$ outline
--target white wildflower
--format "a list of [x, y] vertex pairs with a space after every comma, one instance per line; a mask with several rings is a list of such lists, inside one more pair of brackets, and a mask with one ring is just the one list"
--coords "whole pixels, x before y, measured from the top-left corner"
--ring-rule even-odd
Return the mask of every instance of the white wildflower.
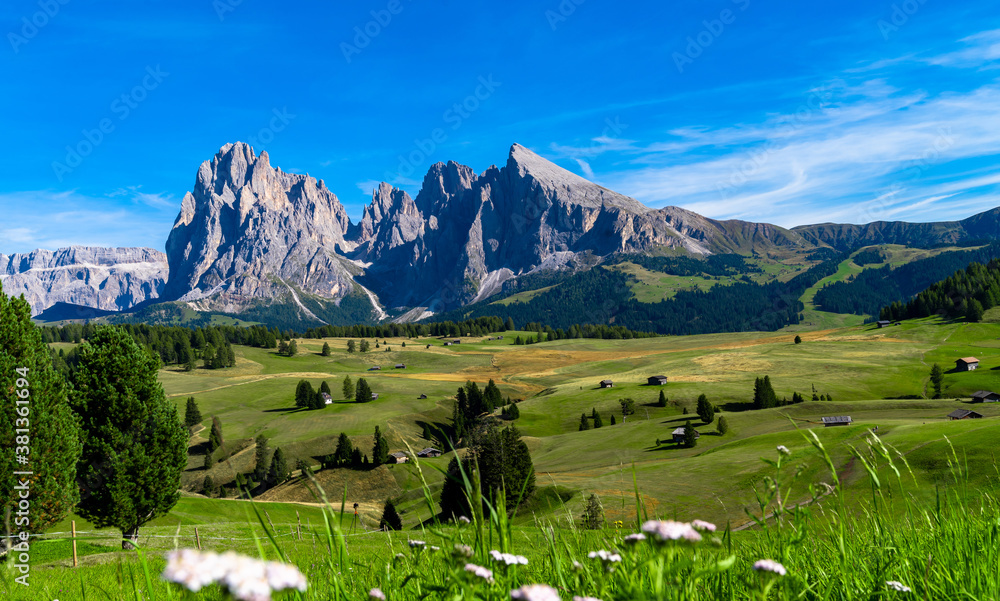
[[623, 538], [625, 543], [634, 545], [642, 541], [646, 540], [646, 536], [641, 533], [633, 533]]
[[305, 592], [307, 586], [306, 579], [295, 566], [278, 562], [268, 562], [241, 555], [231, 551], [221, 555], [213, 552], [202, 552], [192, 549], [183, 549], [167, 553], [167, 564], [162, 575], [165, 580], [179, 584], [194, 592], [212, 583], [218, 583], [233, 597], [240, 601], [270, 601], [272, 591], [295, 589]]
[[474, 555], [474, 551], [470, 546], [462, 544], [455, 544], [454, 546], [453, 555], [458, 556], [467, 557], [471, 557]]
[[600, 599], [589, 597], [574, 596], [572, 601], [601, 601]]
[[705, 532], [714, 532], [718, 529], [715, 524], [705, 521], [696, 519], [691, 522], [691, 527], [698, 531]]
[[908, 593], [911, 592], [911, 588], [907, 586], [898, 581], [887, 581], [886, 586], [898, 592]]
[[495, 561], [504, 563], [506, 565], [528, 565], [528, 559], [522, 556], [499, 552], [495, 550], [491, 550], [490, 555]]
[[701, 536], [690, 524], [668, 520], [667, 521], [653, 520], [645, 522], [642, 526], [642, 531], [659, 542], [677, 541], [681, 540], [691, 542], [697, 542], [701, 540]]
[[386, 601], [386, 597], [384, 593], [378, 588], [374, 588], [369, 591], [369, 598], [376, 601]]
[[487, 568], [473, 564], [467, 563], [464, 569], [478, 577], [490, 583], [494, 582], [493, 572]]
[[773, 560], [767, 559], [761, 559], [754, 563], [753, 569], [759, 572], [767, 572], [782, 576], [786, 575], [787, 571], [783, 565]]
[[610, 563], [616, 563], [621, 562], [622, 559], [620, 555], [616, 553], [612, 553], [604, 550], [593, 552], [589, 552], [588, 557], [592, 559], [599, 559], [603, 562]]
[[518, 601], [561, 601], [557, 590], [547, 585], [541, 584], [524, 585], [523, 587], [510, 592], [511, 599]]
[[167, 565], [162, 574], [163, 578], [168, 581], [179, 584], [193, 592], [197, 592], [202, 588], [211, 584], [224, 575], [224, 567], [218, 560], [218, 555], [214, 553], [205, 554], [193, 549], [182, 549], [167, 553]]
[[458, 518], [458, 522], [463, 525], [469, 524], [471, 521], [468, 517], [464, 516], [459, 516]]
[[430, 546], [429, 549], [434, 552], [440, 551], [440, 547], [436, 546]]
[[426, 544], [424, 541], [416, 540], [408, 540], [408, 545], [412, 548], [422, 548], [426, 546]]
[[574, 571], [581, 571], [585, 568], [584, 567], [581, 563], [575, 560], [574, 559], [571, 565], [571, 569]]
[[782, 445], [778, 445], [777, 450], [781, 455], [790, 456], [791, 452], [786, 446]]

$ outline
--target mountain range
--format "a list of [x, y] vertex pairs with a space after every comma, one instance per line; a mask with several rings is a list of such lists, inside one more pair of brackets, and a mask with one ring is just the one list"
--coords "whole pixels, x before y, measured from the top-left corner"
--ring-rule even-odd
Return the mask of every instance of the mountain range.
[[787, 229], [770, 224], [707, 218], [679, 207], [653, 208], [575, 175], [515, 143], [503, 167], [491, 166], [479, 175], [469, 167], [453, 162], [431, 165], [416, 198], [384, 182], [377, 187], [359, 222], [353, 224], [341, 202], [322, 180], [272, 167], [267, 151], [257, 155], [249, 145], [239, 142], [226, 145], [199, 167], [192, 190], [185, 195], [163, 252], [139, 248], [71, 248], [7, 256], [0, 254], [0, 278], [7, 294], [25, 294], [35, 315], [59, 303], [119, 312], [155, 302], [180, 301], [199, 311], [249, 315], [279, 305], [293, 312], [305, 323], [395, 320], [412, 321], [482, 301], [533, 274], [584, 271], [617, 254], [683, 254], [695, 256], [831, 249], [848, 251], [877, 243], [924, 247], [1000, 237], [1000, 208], [961, 221], [932, 223], [876, 222], [864, 225], [818, 224]]

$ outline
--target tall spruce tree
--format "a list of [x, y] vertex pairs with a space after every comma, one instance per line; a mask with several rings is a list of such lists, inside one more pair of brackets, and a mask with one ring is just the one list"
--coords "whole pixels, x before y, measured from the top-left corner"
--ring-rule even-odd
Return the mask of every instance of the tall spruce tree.
[[321, 356], [327, 357], [331, 355], [331, 348], [328, 342], [324, 342], [321, 353]]
[[375, 467], [388, 463], [389, 446], [388, 442], [380, 430], [379, 426], [376, 425], [374, 435], [374, 442], [372, 454], [372, 460]]
[[264, 434], [259, 434], [255, 440], [255, 458], [254, 479], [258, 482], [262, 482], [266, 480], [270, 465], [268, 460], [270, 452], [269, 447], [269, 440]]
[[345, 377], [342, 386], [342, 395], [344, 400], [350, 400], [354, 398], [355, 393], [355, 389], [353, 381], [349, 375], [345, 375]]
[[199, 424], [202, 420], [202, 416], [194, 397], [188, 397], [186, 404], [185, 417], [185, 424], [189, 429]]
[[364, 378], [359, 378], [357, 382], [355, 397], [356, 402], [363, 403], [372, 402], [372, 392], [367, 382]]
[[339, 436], [337, 445], [334, 454], [334, 464], [338, 467], [345, 467], [350, 465], [353, 448], [353, 445], [350, 439], [343, 431]]
[[691, 421], [692, 420], [687, 420], [684, 427], [684, 439], [683, 446], [686, 448], [694, 448], [697, 443], [697, 433]]
[[269, 484], [273, 486], [279, 485], [289, 478], [290, 471], [284, 453], [280, 447], [277, 447], [273, 453], [268, 475]]
[[[16, 487], [27, 481], [31, 497], [30, 522], [19, 526], [19, 530], [32, 534], [42, 533], [68, 514], [79, 498], [77, 483], [77, 466], [82, 450], [80, 426], [67, 400], [67, 388], [62, 375], [54, 369], [49, 350], [42, 340], [41, 331], [32, 323], [30, 305], [22, 298], [7, 298], [0, 285], [0, 391], [4, 391], [0, 414], [0, 506], [13, 510], [19, 499]], [[30, 435], [29, 445], [23, 445], [17, 438], [19, 428], [29, 429]], [[12, 540], [0, 536], [0, 556], [8, 549]], [[30, 476], [15, 475], [14, 471], [32, 471]], [[27, 463], [18, 462], [18, 456], [27, 457]], [[30, 453], [25, 452], [20, 446], [29, 446]]]
[[138, 346], [131, 336], [120, 328], [100, 327], [81, 348], [79, 366], [74, 376], [71, 405], [83, 423], [84, 447], [78, 469], [82, 483], [79, 513], [98, 527], [115, 527], [122, 531], [124, 549], [132, 548], [142, 525], [168, 512], [179, 499], [180, 475], [186, 465], [187, 432], [178, 416], [176, 407], [168, 401], [157, 379], [159, 360]]
[[382, 530], [391, 530], [398, 531], [403, 529], [402, 521], [392, 501], [386, 499], [379, 527]]
[[932, 385], [933, 395], [933, 399], [940, 399], [942, 396], [942, 388], [944, 377], [943, 369], [939, 364], [934, 363], [931, 370], [930, 380]]
[[213, 452], [219, 448], [224, 444], [224, 441], [221, 422], [218, 417], [213, 416], [208, 446], [209, 448], [209, 452]]
[[701, 394], [698, 398], [696, 412], [701, 419], [706, 424], [711, 424], [714, 420], [715, 411], [713, 406], [708, 400], [706, 394]]

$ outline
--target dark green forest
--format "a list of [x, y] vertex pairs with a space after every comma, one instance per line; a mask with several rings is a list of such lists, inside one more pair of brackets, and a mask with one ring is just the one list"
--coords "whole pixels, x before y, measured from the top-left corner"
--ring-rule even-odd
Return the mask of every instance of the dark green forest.
[[980, 249], [948, 252], [893, 268], [889, 266], [867, 269], [848, 281], [829, 284], [816, 293], [815, 302], [822, 310], [837, 313], [848, 313], [862, 315], [878, 315], [881, 308], [897, 301], [904, 302], [934, 283], [942, 280], [958, 270], [964, 269], [974, 262], [985, 263], [995, 258], [1000, 258], [1000, 244], [994, 242]]
[[1000, 259], [994, 259], [985, 264], [973, 263], [920, 292], [911, 300], [905, 303], [896, 301], [880, 310], [880, 318], [891, 320], [926, 317], [938, 314], [951, 318], [959, 318], [963, 317], [972, 322], [977, 322], [981, 320], [985, 311], [1000, 304]]

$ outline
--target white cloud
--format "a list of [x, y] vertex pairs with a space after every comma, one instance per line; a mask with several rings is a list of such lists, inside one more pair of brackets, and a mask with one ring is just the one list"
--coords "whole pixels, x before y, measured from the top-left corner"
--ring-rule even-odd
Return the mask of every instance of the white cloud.
[[171, 208], [164, 195], [135, 195], [134, 190], [125, 192], [132, 195], [133, 205], [123, 207], [120, 198], [124, 195], [117, 190], [105, 196], [89, 196], [73, 191], [36, 190], [5, 193], [0, 194], [0, 214], [17, 215], [16, 226], [0, 230], [0, 253], [9, 254], [43, 248], [51, 250], [72, 245], [97, 246], [150, 246], [149, 240], [162, 241], [154, 246], [161, 250], [176, 215], [176, 207]]

